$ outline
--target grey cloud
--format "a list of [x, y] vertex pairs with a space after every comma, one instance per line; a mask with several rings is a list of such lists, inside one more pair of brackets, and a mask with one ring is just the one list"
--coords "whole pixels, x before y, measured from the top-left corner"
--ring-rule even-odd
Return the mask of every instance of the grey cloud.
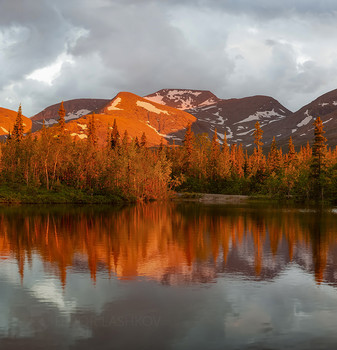
[[[161, 1], [139, 0], [60, 0], [10, 1], [0, 0], [0, 66], [5, 67], [0, 77], [0, 106], [16, 109], [21, 101], [28, 115], [35, 114], [48, 105], [64, 99], [87, 97], [111, 98], [120, 91], [129, 91], [142, 95], [164, 88], [190, 88], [211, 90], [220, 97], [226, 98], [260, 94], [271, 95], [291, 109], [298, 109], [302, 102], [308, 102], [330, 88], [336, 88], [337, 81], [334, 77], [337, 53], [333, 39], [337, 34], [336, 21], [337, 2], [333, 1], [293, 1], [241, 0], [215, 1], [167, 0]], [[51, 86], [25, 78], [36, 69], [50, 65], [64, 52], [73, 58], [74, 64], [65, 63]]]

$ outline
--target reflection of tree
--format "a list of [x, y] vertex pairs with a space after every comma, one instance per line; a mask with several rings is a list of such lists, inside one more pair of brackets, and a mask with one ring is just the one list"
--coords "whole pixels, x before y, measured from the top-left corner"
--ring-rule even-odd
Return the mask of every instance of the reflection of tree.
[[198, 206], [151, 203], [113, 211], [109, 210], [100, 212], [81, 210], [63, 213], [54, 212], [28, 213], [16, 211], [0, 213], [0, 255], [2, 259], [15, 258], [22, 278], [27, 264], [31, 262], [34, 254], [38, 254], [49, 271], [58, 275], [62, 284], [66, 285], [67, 269], [88, 269], [94, 283], [98, 269], [122, 279], [127, 279], [144, 276], [166, 283], [185, 283], [211, 281], [219, 271], [236, 271], [263, 279], [274, 275], [289, 261], [294, 259], [300, 263], [308, 258], [308, 247], [311, 247], [313, 267], [317, 284], [322, 282], [329, 252], [337, 243], [334, 232], [335, 220], [333, 216], [321, 213], [315, 215], [296, 212], [290, 210], [286, 212]]
[[312, 215], [312, 220], [309, 226], [310, 239], [312, 244], [313, 264], [315, 279], [318, 284], [322, 283], [324, 278], [324, 272], [326, 267], [327, 261], [328, 245], [326, 241], [327, 238], [322, 224], [324, 220], [322, 216], [322, 212], [320, 211]]

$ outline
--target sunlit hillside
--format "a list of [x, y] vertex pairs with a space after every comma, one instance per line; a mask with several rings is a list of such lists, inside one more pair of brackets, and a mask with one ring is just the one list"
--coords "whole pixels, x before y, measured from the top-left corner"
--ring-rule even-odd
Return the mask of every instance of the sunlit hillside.
[[[13, 131], [13, 129], [15, 122], [17, 114], [17, 112], [15, 111], [0, 107], [0, 135], [8, 135], [9, 132]], [[23, 116], [23, 120], [24, 132], [26, 133], [30, 131], [32, 127], [32, 123], [31, 119], [27, 118], [28, 117]]]

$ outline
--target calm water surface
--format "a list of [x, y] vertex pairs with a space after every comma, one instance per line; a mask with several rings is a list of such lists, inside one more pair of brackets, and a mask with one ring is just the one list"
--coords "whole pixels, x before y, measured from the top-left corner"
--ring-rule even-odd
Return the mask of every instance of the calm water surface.
[[62, 207], [41, 208], [36, 206], [0, 208], [0, 349], [257, 349], [335, 349], [337, 344], [337, 213], [333, 210], [237, 206], [202, 205], [193, 203], [153, 204], [118, 209], [112, 208], [84, 207], [80, 208]]

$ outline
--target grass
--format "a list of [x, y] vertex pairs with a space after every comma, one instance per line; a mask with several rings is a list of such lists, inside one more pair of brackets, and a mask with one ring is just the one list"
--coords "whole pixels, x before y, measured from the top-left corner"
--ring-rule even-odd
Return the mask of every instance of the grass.
[[15, 204], [91, 204], [121, 204], [127, 202], [133, 202], [134, 198], [126, 198], [117, 193], [109, 192], [91, 193], [81, 190], [64, 186], [60, 186], [51, 190], [48, 190], [44, 188], [36, 187], [31, 187], [23, 185], [13, 184], [12, 185], [2, 184], [0, 187], [0, 203]]

